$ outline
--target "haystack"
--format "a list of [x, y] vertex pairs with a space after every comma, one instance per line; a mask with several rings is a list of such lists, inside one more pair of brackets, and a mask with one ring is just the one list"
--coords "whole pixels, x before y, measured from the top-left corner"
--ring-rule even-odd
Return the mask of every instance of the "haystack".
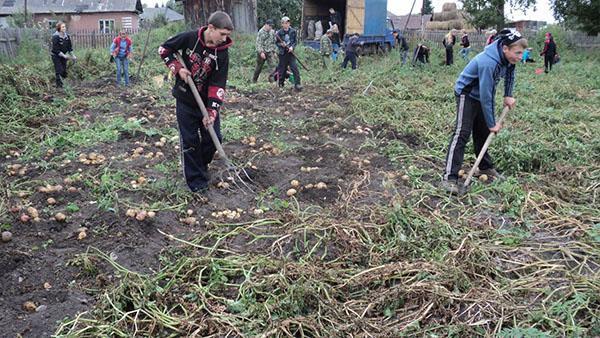
[[445, 11], [438, 13], [434, 13], [433, 16], [433, 21], [444, 21], [457, 20], [461, 17], [459, 17], [459, 13], [456, 9], [452, 11]]
[[446, 12], [455, 11], [457, 10], [457, 4], [455, 3], [444, 3], [442, 7], [442, 12]]
[[431, 30], [449, 30], [454, 29], [461, 30], [465, 28], [467, 28], [465, 22], [462, 20], [451, 20], [447, 21], [431, 21], [426, 23], [426, 29]]
[[458, 10], [456, 3], [444, 3], [442, 7], [442, 12], [436, 13], [433, 14], [432, 21], [428, 22], [426, 26], [427, 30], [445, 30], [456, 29], [460, 30], [470, 28], [466, 21], [463, 12]]

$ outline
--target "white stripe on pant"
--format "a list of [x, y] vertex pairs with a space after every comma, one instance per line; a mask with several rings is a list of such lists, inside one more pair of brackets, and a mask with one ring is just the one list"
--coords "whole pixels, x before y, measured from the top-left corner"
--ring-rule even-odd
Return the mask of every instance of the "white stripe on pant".
[[449, 177], [451, 171], [454, 153], [454, 151], [460, 135], [462, 124], [464, 105], [465, 99], [465, 95], [460, 95], [460, 97], [457, 116], [457, 120], [456, 127], [453, 140], [449, 149], [447, 159], [444, 180], [448, 180], [448, 175]]

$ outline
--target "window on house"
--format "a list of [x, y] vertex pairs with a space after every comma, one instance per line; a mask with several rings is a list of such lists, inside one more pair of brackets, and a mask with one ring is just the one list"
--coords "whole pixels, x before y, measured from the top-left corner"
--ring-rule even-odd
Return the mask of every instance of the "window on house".
[[114, 31], [115, 25], [115, 21], [113, 20], [105, 19], [101, 19], [103, 20], [99, 20], [99, 31], [102, 33], [110, 33]]
[[48, 23], [48, 28], [52, 30], [55, 30], [56, 28], [56, 24], [59, 22], [56, 20], [49, 20], [47, 21]]

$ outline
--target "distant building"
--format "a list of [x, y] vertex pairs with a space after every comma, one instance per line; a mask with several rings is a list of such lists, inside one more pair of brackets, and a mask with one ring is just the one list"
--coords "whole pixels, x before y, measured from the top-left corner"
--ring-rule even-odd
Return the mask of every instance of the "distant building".
[[231, 16], [235, 30], [239, 32], [250, 33], [255, 33], [257, 30], [257, 0], [175, 0], [183, 2], [184, 8], [184, 15], [186, 22], [193, 27], [197, 27], [206, 25], [208, 18], [212, 12], [219, 10], [226, 12]]
[[140, 20], [147, 20], [151, 21], [160, 15], [164, 15], [167, 22], [183, 21], [185, 17], [181, 14], [167, 7], [160, 7], [158, 8], [145, 8], [143, 13], [140, 14]]
[[519, 21], [515, 21], [508, 23], [508, 26], [511, 27], [515, 28], [519, 31], [532, 30], [536, 31], [541, 29], [548, 25], [546, 21], [524, 20], [517, 20]]
[[[388, 11], [388, 16], [392, 21], [395, 28], [403, 30], [406, 25], [406, 30], [420, 30], [421, 28], [426, 26], [427, 22], [431, 21], [432, 15], [430, 14], [423, 15], [417, 14], [412, 14], [409, 19], [409, 15], [398, 16]], [[406, 24], [408, 20], [408, 25]]]
[[35, 23], [44, 28], [53, 28], [58, 21], [64, 21], [70, 31], [87, 30], [108, 33], [121, 29], [137, 30], [139, 23], [139, 15], [143, 10], [141, 0], [0, 0], [0, 24], [14, 14], [25, 12], [25, 1], [27, 5], [27, 13], [31, 14]]

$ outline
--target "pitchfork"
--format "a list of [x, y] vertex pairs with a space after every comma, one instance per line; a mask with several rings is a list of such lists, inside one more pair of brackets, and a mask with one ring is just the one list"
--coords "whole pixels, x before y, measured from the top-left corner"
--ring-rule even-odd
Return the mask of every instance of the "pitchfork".
[[[221, 181], [228, 181], [239, 188], [246, 188], [252, 192], [254, 191], [251, 186], [246, 183], [246, 180], [253, 183], [253, 181], [247, 172], [243, 167], [235, 166], [226, 154], [217, 136], [212, 123], [206, 127], [215, 146], [220, 156], [225, 162], [226, 168], [220, 171], [218, 175]], [[191, 76], [187, 75], [185, 81], [190, 88], [204, 118], [208, 119], [209, 115], [195, 84]], [[186, 64], [179, 53], [175, 53], [177, 59], [185, 70], [187, 70]], [[227, 179], [223, 179], [224, 176]]]

